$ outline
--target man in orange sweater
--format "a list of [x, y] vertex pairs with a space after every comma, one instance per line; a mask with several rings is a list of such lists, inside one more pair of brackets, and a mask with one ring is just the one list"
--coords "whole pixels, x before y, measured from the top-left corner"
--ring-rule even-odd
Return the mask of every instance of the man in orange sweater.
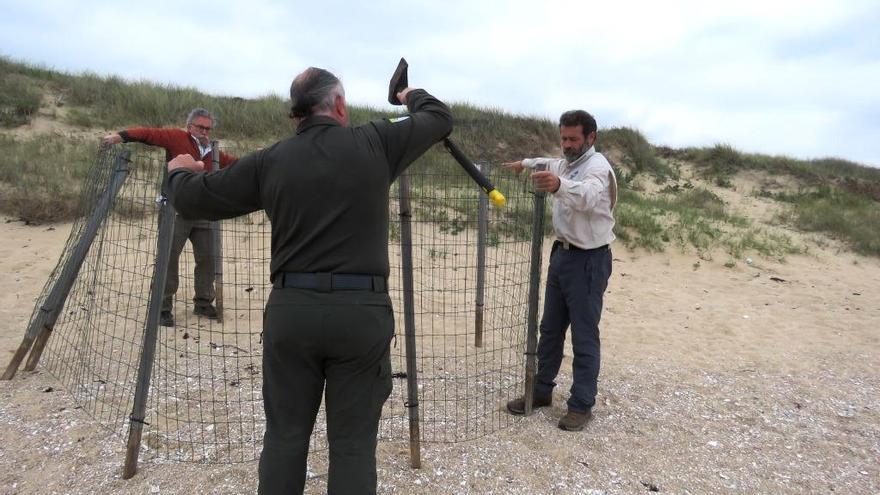
[[[194, 303], [194, 314], [215, 319], [219, 316], [213, 304], [215, 296], [213, 247], [211, 225], [207, 220], [186, 220], [178, 214], [175, 218], [172, 245], [160, 317], [160, 325], [174, 327], [173, 298], [179, 284], [178, 268], [180, 255], [187, 240], [191, 242], [195, 260], [194, 275], [195, 286]], [[214, 127], [215, 119], [209, 111], [201, 108], [191, 110], [186, 120], [186, 129], [162, 128], [131, 128], [105, 136], [102, 141], [104, 145], [125, 142], [138, 142], [164, 148], [166, 152], [166, 162], [181, 154], [188, 154], [196, 160], [211, 163], [212, 146], [210, 134]], [[238, 159], [220, 151], [220, 167], [224, 168]]]

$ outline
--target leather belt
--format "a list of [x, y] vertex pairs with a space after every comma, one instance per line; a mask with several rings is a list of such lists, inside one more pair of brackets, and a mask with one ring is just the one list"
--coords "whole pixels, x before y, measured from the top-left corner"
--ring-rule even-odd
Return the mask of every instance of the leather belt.
[[603, 245], [595, 248], [587, 249], [583, 249], [571, 244], [567, 241], [559, 239], [554, 241], [554, 248], [558, 247], [566, 250], [582, 252], [596, 252], [608, 249], [608, 245]]
[[384, 276], [355, 274], [323, 273], [307, 273], [279, 272], [272, 283], [274, 288], [293, 288], [315, 290], [321, 292], [329, 292], [343, 290], [365, 290], [383, 293], [387, 292], [387, 281]]

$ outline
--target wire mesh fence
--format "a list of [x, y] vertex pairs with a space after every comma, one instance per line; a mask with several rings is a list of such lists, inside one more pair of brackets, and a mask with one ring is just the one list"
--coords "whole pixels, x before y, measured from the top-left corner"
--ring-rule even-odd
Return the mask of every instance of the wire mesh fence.
[[[401, 208], [398, 184], [392, 185], [389, 291], [395, 306], [397, 335], [392, 344], [393, 391], [382, 412], [379, 435], [381, 441], [407, 441], [410, 434], [408, 409], [418, 405], [421, 437], [423, 442], [460, 442], [490, 434], [514, 421], [504, 410], [505, 401], [522, 393], [527, 312], [530, 277], [532, 195], [517, 177], [496, 169], [484, 171], [509, 200], [505, 209], [481, 207], [483, 194], [444, 151], [433, 149], [408, 170], [411, 239], [401, 238]], [[159, 327], [152, 367], [142, 446], [143, 453], [181, 461], [228, 463], [252, 461], [260, 454], [264, 429], [261, 388], [262, 330], [263, 305], [269, 294], [270, 223], [263, 211], [218, 223], [222, 254], [222, 320], [212, 320], [193, 314], [193, 253], [188, 242], [179, 260], [180, 286], [174, 299], [175, 327]], [[92, 416], [111, 430], [122, 433], [129, 422], [143, 342], [156, 254], [160, 192], [165, 158], [163, 150], [139, 145], [123, 145], [103, 150], [84, 188], [81, 202], [83, 215], [74, 224], [63, 255], [33, 309], [36, 317], [76, 242], [82, 237], [85, 221], [108, 184], [123, 149], [132, 151], [128, 175], [88, 252], [48, 342], [43, 362]], [[408, 397], [404, 327], [402, 277], [413, 277], [414, 343], [418, 396], [415, 402]], [[316, 421], [311, 450], [321, 454], [327, 447], [322, 408]], [[412, 271], [405, 275], [400, 258], [403, 245], [412, 250]]]

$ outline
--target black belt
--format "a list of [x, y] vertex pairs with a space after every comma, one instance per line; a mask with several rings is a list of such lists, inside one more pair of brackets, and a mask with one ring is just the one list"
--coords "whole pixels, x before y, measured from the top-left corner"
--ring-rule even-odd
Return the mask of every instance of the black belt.
[[572, 244], [567, 241], [559, 240], [555, 240], [553, 245], [553, 249], [558, 247], [566, 250], [584, 252], [596, 252], [608, 249], [608, 245], [603, 245], [595, 248], [587, 249], [580, 248]]
[[307, 273], [279, 272], [272, 283], [274, 288], [294, 288], [315, 290], [321, 292], [330, 292], [340, 290], [366, 290], [383, 293], [387, 292], [387, 281], [384, 276], [372, 275], [328, 273]]

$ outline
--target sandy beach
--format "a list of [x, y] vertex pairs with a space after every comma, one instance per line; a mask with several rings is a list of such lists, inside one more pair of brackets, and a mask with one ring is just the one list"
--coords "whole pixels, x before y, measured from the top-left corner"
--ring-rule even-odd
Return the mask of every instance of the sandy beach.
[[[422, 445], [422, 469], [411, 470], [405, 443], [379, 444], [379, 493], [533, 494], [702, 493], [880, 493], [880, 260], [854, 255], [830, 243], [781, 262], [759, 258], [738, 260], [733, 267], [692, 254], [631, 252], [618, 245], [602, 324], [603, 362], [594, 419], [583, 432], [571, 433], [556, 429], [570, 385], [570, 348], [565, 359], [553, 404], [493, 435], [464, 443]], [[256, 462], [213, 466], [145, 458], [133, 480], [120, 479], [125, 439], [103, 428], [73, 402], [58, 380], [39, 367], [35, 372], [20, 372], [13, 380], [0, 382], [0, 494], [183, 493], [255, 493]], [[60, 254], [70, 230], [70, 224], [31, 226], [4, 217], [0, 223], [0, 348], [4, 369], [24, 333], [34, 302]], [[324, 493], [327, 485], [319, 474], [308, 482], [306, 493]]]

